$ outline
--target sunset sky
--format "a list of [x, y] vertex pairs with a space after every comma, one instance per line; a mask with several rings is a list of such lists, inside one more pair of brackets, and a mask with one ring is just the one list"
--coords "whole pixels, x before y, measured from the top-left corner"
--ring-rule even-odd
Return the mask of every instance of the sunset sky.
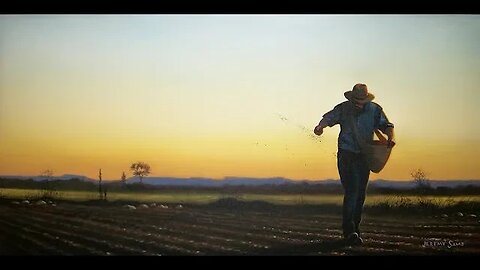
[[480, 16], [476, 15], [47, 15], [0, 15], [0, 175], [37, 175], [45, 169], [52, 169], [56, 175], [79, 174], [96, 178], [100, 167], [105, 179], [120, 179], [123, 170], [130, 176], [129, 165], [137, 160], [151, 164], [152, 176], [223, 178], [227, 176], [268, 177], [278, 176], [294, 179], [338, 179], [335, 154], [339, 127], [327, 128], [321, 137], [314, 139], [312, 131], [324, 113], [345, 100], [343, 93], [359, 82], [366, 83], [395, 127], [397, 144], [385, 169], [379, 174], [371, 174], [370, 179], [408, 180], [412, 169], [423, 168], [431, 179], [480, 179], [480, 89]]

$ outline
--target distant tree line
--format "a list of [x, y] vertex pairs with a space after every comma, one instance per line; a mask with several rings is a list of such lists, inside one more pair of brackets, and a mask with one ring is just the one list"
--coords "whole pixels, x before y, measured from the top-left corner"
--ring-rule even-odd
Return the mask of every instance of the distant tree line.
[[48, 180], [35, 181], [32, 179], [22, 179], [0, 178], [0, 188], [8, 188], [31, 189], [44, 189], [47, 182], [48, 181], [48, 186], [57, 190], [84, 190], [93, 191], [97, 189], [97, 185], [91, 182], [87, 182], [81, 179], [77, 179], [73, 178], [69, 180]]
[[[220, 192], [226, 194], [248, 193], [255, 194], [343, 194], [343, 190], [341, 184], [323, 184], [302, 182], [298, 183], [290, 183], [274, 185], [270, 184], [260, 185], [255, 186], [251, 185], [227, 185], [215, 187], [209, 186], [177, 186], [153, 185], [142, 183], [129, 183], [127, 184], [123, 181], [102, 181], [102, 188], [108, 188], [108, 192], [180, 192], [178, 191], [195, 193], [202, 192]], [[55, 188], [55, 190], [72, 191], [87, 191], [98, 192], [98, 183], [73, 178], [69, 180], [49, 180], [35, 181], [32, 179], [12, 179], [0, 178], [0, 188], [41, 189], [45, 187], [46, 181], [49, 181], [49, 185]], [[460, 186], [453, 188], [446, 187], [426, 188], [417, 186], [409, 189], [404, 189], [380, 187], [371, 184], [368, 188], [368, 194], [404, 195], [480, 195], [480, 187], [471, 185], [464, 186]]]

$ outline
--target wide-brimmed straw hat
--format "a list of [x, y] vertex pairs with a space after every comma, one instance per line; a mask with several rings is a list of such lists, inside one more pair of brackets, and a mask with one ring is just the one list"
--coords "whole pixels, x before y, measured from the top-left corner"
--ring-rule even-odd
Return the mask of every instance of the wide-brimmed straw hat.
[[374, 95], [368, 92], [368, 88], [366, 84], [359, 83], [355, 85], [354, 85], [353, 89], [344, 93], [344, 96], [349, 100], [360, 104], [364, 104], [369, 102], [373, 100], [375, 97]]

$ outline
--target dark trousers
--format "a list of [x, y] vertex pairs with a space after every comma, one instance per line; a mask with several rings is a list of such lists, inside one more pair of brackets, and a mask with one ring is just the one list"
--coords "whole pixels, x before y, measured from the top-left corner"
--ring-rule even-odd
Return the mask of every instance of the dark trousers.
[[345, 237], [354, 232], [360, 233], [359, 227], [361, 220], [361, 216], [365, 199], [366, 189], [370, 172], [367, 162], [363, 154], [358, 154], [345, 150], [339, 149], [337, 156], [337, 164], [342, 185], [344, 190], [343, 211], [343, 220], [342, 225], [343, 233]]

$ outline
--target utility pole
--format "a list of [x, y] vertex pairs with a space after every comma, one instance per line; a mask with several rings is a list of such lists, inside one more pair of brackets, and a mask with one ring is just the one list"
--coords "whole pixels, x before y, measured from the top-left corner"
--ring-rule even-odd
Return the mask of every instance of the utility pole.
[[123, 187], [127, 186], [126, 185], [126, 176], [125, 172], [122, 173], [121, 182]]
[[100, 168], [99, 171], [99, 195], [101, 200], [102, 198], [102, 185], [101, 187], [102, 179], [102, 173]]

